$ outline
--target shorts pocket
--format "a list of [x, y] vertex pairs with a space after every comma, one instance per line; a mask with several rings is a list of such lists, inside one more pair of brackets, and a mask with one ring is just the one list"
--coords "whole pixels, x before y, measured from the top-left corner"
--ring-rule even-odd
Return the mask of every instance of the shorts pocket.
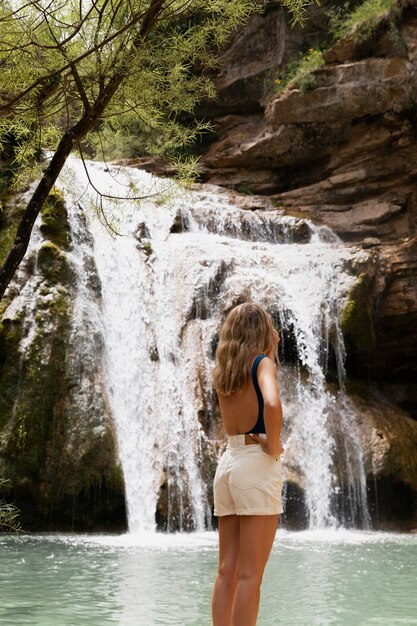
[[230, 482], [236, 487], [240, 489], [250, 489], [259, 486], [264, 480], [269, 470], [269, 459], [267, 454], [249, 454], [235, 460], [230, 476]]

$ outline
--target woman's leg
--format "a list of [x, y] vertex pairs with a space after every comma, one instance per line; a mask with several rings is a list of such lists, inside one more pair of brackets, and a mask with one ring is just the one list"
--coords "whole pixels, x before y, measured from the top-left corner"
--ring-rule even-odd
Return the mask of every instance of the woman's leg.
[[239, 551], [239, 518], [234, 514], [229, 516], [223, 516], [218, 518], [219, 541], [219, 555], [218, 572], [213, 590], [212, 605], [213, 626], [232, 626], [231, 615], [234, 594], [236, 587], [236, 569]]
[[256, 626], [259, 607], [260, 593], [260, 587], [265, 566], [268, 560], [273, 543], [278, 523], [279, 515], [249, 516], [239, 516], [240, 523], [239, 536], [239, 553], [237, 567], [237, 582], [232, 611], [232, 626]]

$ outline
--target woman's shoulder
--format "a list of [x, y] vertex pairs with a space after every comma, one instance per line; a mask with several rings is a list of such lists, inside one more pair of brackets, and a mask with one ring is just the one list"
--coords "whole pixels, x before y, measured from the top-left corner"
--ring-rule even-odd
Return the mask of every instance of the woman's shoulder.
[[276, 366], [275, 362], [272, 358], [265, 354], [261, 354], [263, 355], [258, 355], [263, 357], [259, 360], [258, 367], [258, 371], [271, 371], [275, 372], [276, 368]]

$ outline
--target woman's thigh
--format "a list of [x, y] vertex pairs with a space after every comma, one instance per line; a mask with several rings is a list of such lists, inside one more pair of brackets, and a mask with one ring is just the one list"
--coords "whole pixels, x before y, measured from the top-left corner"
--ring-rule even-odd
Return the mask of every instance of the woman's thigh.
[[235, 515], [230, 515], [226, 516], [222, 516], [218, 518], [219, 546], [219, 571], [225, 572], [227, 569], [230, 573], [235, 571], [239, 554], [239, 517]]
[[261, 580], [265, 566], [268, 560], [275, 536], [278, 524], [279, 514], [273, 515], [243, 515], [239, 516], [239, 545], [238, 568], [238, 575], [245, 577], [247, 576], [259, 578]]

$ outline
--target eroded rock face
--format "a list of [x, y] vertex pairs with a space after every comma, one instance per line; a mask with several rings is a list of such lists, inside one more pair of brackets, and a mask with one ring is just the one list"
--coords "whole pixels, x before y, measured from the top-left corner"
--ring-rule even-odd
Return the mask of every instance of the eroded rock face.
[[[415, 130], [415, 110], [417, 102], [417, 14], [415, 7], [404, 9], [395, 38], [390, 31], [389, 20], [382, 21], [371, 39], [358, 43], [351, 38], [340, 42], [325, 53], [326, 64], [316, 72], [313, 87], [306, 91], [291, 89], [280, 95], [269, 92], [264, 109], [245, 115], [231, 114], [226, 105], [222, 111], [229, 114], [216, 118], [217, 136], [203, 157], [203, 176], [206, 180], [246, 192], [266, 194], [280, 210], [298, 217], [304, 216], [318, 223], [330, 226], [344, 241], [359, 244], [373, 252], [374, 269], [369, 277], [365, 303], [359, 303], [360, 309], [369, 313], [365, 328], [369, 335], [364, 341], [364, 326], [345, 336], [348, 349], [347, 374], [377, 382], [384, 392], [417, 417], [416, 357], [417, 353], [417, 269], [416, 265], [417, 167], [417, 140]], [[285, 63], [294, 44], [287, 26], [283, 26], [284, 51], [280, 51], [280, 63]], [[216, 111], [220, 110], [223, 90], [221, 80]], [[222, 59], [226, 66], [233, 54], [233, 46]], [[320, 15], [313, 10], [311, 14], [320, 22]], [[222, 75], [234, 74], [225, 67]]]
[[[394, 405], [383, 402], [369, 396], [366, 399], [356, 393], [349, 393], [349, 401], [360, 438], [366, 479], [368, 506], [370, 517], [370, 524], [373, 529], [391, 529], [412, 530], [417, 527], [417, 423]], [[305, 480], [299, 469], [297, 451], [288, 446], [284, 455], [284, 475], [287, 482], [286, 493], [287, 500], [283, 517], [283, 523], [292, 527], [303, 528], [309, 523], [304, 505]], [[339, 488], [335, 496], [335, 503], [340, 511], [348, 488], [348, 477], [340, 476], [341, 481], [345, 486], [345, 490]], [[334, 473], [338, 476], [339, 470], [337, 459], [343, 449], [343, 433], [334, 432], [338, 447], [335, 457]], [[360, 476], [353, 476], [355, 482], [359, 481]]]
[[[0, 474], [10, 481], [11, 496], [21, 511], [20, 520], [24, 530], [53, 530], [124, 529], [126, 522], [123, 480], [117, 452], [117, 445], [100, 366], [102, 344], [87, 315], [83, 320], [84, 328], [76, 326], [77, 312], [83, 305], [77, 298], [75, 267], [71, 262], [71, 236], [63, 197], [57, 192], [51, 194], [43, 212], [40, 227], [35, 230], [28, 254], [6, 294], [0, 327]], [[100, 286], [92, 257], [85, 260], [85, 279], [89, 286], [90, 298], [100, 298]]]
[[385, 529], [401, 528], [406, 531], [417, 527], [417, 422], [395, 406], [370, 399], [366, 400], [358, 396], [351, 396], [358, 421], [368, 485], [368, 495], [371, 518], [374, 527]]

